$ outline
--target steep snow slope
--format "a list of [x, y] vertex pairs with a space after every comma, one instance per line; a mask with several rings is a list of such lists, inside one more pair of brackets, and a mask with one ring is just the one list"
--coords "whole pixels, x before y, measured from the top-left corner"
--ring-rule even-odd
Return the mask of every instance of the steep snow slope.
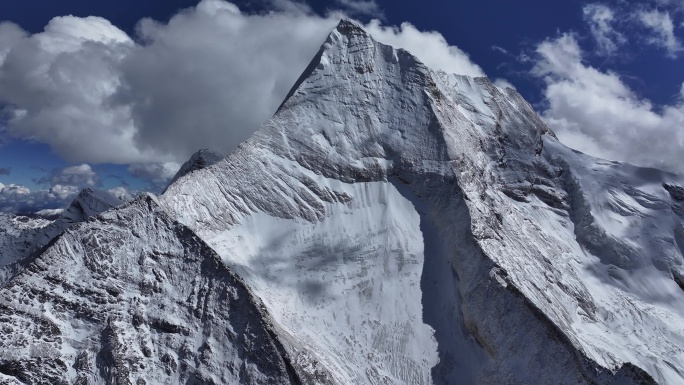
[[[573, 152], [556, 141], [547, 141], [543, 155], [563, 172], [557, 179], [567, 193], [568, 218], [553, 217], [553, 225], [562, 224], [574, 232], [576, 243], [569, 244], [570, 256], [576, 265], [571, 273], [578, 275], [583, 286], [584, 305], [575, 318], [566, 320], [588, 355], [608, 368], [623, 362], [631, 362], [643, 368], [661, 383], [670, 384], [684, 383], [684, 270], [682, 255], [684, 251], [684, 212], [681, 199], [677, 194], [684, 179], [661, 171], [601, 160]], [[572, 222], [572, 226], [567, 226], [568, 219]]]
[[24, 261], [26, 268], [0, 289], [0, 383], [7, 384], [291, 384], [300, 383], [260, 304], [249, 292], [242, 281], [223, 265], [217, 255], [188, 229], [176, 222], [160, 209], [154, 196], [141, 196], [136, 201], [75, 226], [58, 237], [37, 257]]
[[[500, 90], [487, 80], [432, 72], [407, 52], [379, 44], [353, 23], [343, 21], [330, 36], [274, 117], [222, 162], [178, 179], [160, 199], [163, 205], [207, 241], [262, 299], [288, 341], [286, 347], [302, 366], [314, 356], [321, 364], [310, 370], [333, 384], [392, 383], [652, 383], [684, 383], [681, 303], [684, 297], [674, 278], [681, 276], [682, 219], [653, 180], [677, 178], [656, 173], [646, 187], [638, 169], [624, 166], [593, 172], [597, 161], [565, 149], [517, 92]], [[612, 222], [619, 209], [638, 210], [619, 226]], [[638, 268], [624, 261], [638, 261]]]

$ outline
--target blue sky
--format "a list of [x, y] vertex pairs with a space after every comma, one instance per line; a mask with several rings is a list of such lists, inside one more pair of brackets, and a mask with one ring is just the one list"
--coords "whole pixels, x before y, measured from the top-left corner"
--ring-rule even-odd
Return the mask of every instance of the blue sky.
[[149, 0], [116, 2], [27, 0], [2, 4], [0, 38], [0, 210], [9, 211], [34, 205], [38, 208], [62, 206], [82, 187], [96, 187], [127, 196], [143, 190], [159, 191], [178, 166], [195, 150], [205, 147], [227, 153], [268, 118], [335, 23], [343, 15], [359, 20], [378, 40], [408, 49], [432, 67], [472, 75], [487, 75], [499, 85], [511, 85], [527, 98], [566, 144], [597, 156], [683, 173], [684, 126], [682, 44], [684, 6], [674, 0], [553, 2], [538, 0], [519, 2], [337, 0], [309, 2], [288, 0], [232, 1]]

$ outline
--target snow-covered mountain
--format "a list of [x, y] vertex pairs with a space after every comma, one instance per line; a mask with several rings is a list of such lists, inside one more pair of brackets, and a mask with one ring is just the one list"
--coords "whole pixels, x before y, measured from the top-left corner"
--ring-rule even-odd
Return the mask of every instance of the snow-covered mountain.
[[292, 353], [316, 357], [335, 383], [611, 383], [615, 377], [652, 378], [661, 383], [683, 383], [684, 294], [673, 277], [680, 275], [682, 221], [662, 182], [681, 183], [676, 176], [590, 158], [564, 148], [516, 91], [499, 89], [487, 79], [450, 75], [428, 69], [409, 53], [379, 44], [353, 23], [343, 22], [331, 35], [275, 116], [224, 161], [175, 182], [161, 199], [164, 205], [212, 246], [264, 302], [289, 339]]
[[[66, 210], [46, 210], [42, 213], [38, 213], [34, 217], [7, 215], [0, 215], [0, 284], [22, 267], [17, 263], [49, 243], [54, 238], [72, 225], [86, 220], [123, 203], [122, 201], [107, 192], [86, 188], [79, 193]], [[52, 220], [48, 219], [53, 215], [58, 215]]]
[[58, 237], [20, 273], [0, 290], [0, 324], [4, 333], [0, 343], [0, 382], [10, 384], [161, 384], [165, 383], [206, 384], [210, 383], [281, 384], [297, 383], [297, 379], [260, 303], [249, 293], [242, 280], [222, 264], [218, 256], [189, 230], [176, 222], [159, 208], [155, 197], [144, 195], [116, 210], [109, 211], [90, 221], [75, 226]]
[[149, 195], [72, 227], [24, 263], [25, 269], [0, 287], [0, 383], [477, 384], [684, 384], [684, 178], [654, 170], [591, 158], [563, 146], [515, 90], [498, 88], [487, 79], [450, 75], [429, 69], [407, 52], [377, 43], [355, 23], [342, 21], [329, 37], [272, 119], [224, 160], [181, 175], [158, 200]]

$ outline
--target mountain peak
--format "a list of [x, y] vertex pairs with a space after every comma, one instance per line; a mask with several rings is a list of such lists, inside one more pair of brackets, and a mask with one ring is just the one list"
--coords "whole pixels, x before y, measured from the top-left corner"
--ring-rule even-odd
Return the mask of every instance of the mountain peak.
[[[616, 376], [641, 377], [630, 372], [628, 362], [670, 384], [682, 376], [661, 363], [681, 338], [624, 352], [637, 330], [646, 342], [670, 316], [653, 313], [638, 297], [653, 298], [650, 286], [630, 279], [632, 266], [647, 266], [651, 255], [681, 258], [682, 233], [679, 218], [669, 212], [682, 207], [663, 195], [668, 187], [618, 184], [616, 180], [631, 180], [615, 170], [598, 175], [605, 168], [562, 147], [528, 102], [512, 89], [502, 91], [484, 77], [473, 78], [430, 69], [409, 52], [378, 43], [357, 24], [343, 19], [328, 37], [273, 118], [218, 165], [187, 176], [159, 198], [164, 208], [206, 240], [225, 262], [245, 270], [245, 278], [296, 345], [309, 345], [330, 371], [351, 384], [384, 383], [474, 383], [478, 378], [487, 383], [534, 383], [545, 377], [549, 383], [612, 383]], [[615, 208], [620, 225], [633, 212], [634, 242], [609, 233], [623, 228], [592, 214]], [[679, 288], [669, 273], [675, 259], [660, 258], [653, 276], [674, 294]], [[401, 346], [385, 341], [389, 349], [378, 349], [357, 338], [360, 329], [369, 335], [402, 336]], [[614, 312], [616, 321], [631, 327], [621, 332], [600, 320], [602, 307]], [[666, 231], [669, 241], [654, 246], [647, 231]], [[338, 317], [332, 329], [326, 317], [341, 310], [355, 317]], [[618, 282], [614, 287], [597, 287], [590, 270], [606, 282]], [[665, 225], [647, 221], [656, 207]], [[667, 333], [684, 336], [673, 323]], [[614, 266], [596, 269], [598, 259]], [[402, 362], [401, 372], [385, 363]], [[616, 277], [631, 285], [626, 293]], [[672, 309], [679, 309], [682, 296], [673, 301]], [[397, 244], [397, 252], [379, 245]], [[402, 282], [388, 291], [386, 282]], [[597, 196], [605, 200], [593, 208]], [[613, 368], [628, 368], [615, 375]]]
[[221, 160], [223, 156], [209, 149], [200, 149], [191, 156], [189, 160], [184, 163], [168, 184], [167, 188], [180, 178], [188, 174], [212, 165]]
[[364, 35], [369, 36], [360, 24], [354, 21], [347, 19], [341, 19], [334, 31], [337, 31], [345, 35]]
[[[357, 22], [346, 19], [341, 19], [337, 26], [330, 33], [316, 54], [295, 83], [277, 110], [279, 111], [286, 105], [288, 101], [298, 90], [317, 70], [321, 70], [329, 66], [330, 63], [339, 60], [343, 57], [347, 57], [351, 47], [358, 58], [353, 61], [363, 62], [363, 55], [371, 58], [375, 55], [368, 54], [374, 47], [376, 43], [374, 39]], [[365, 66], [359, 66], [358, 68], [364, 71]]]
[[59, 221], [63, 221], [69, 224], [80, 222], [86, 220], [103, 212], [111, 208], [121, 205], [124, 202], [107, 192], [90, 188], [84, 188], [72, 202], [68, 208], [60, 215]]

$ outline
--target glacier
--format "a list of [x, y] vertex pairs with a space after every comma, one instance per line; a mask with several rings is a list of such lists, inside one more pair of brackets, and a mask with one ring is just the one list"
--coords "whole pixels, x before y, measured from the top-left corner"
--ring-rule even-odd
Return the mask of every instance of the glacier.
[[684, 384], [684, 177], [656, 170], [593, 158], [565, 147], [516, 90], [498, 88], [487, 79], [448, 74], [430, 69], [409, 53], [379, 43], [354, 22], [343, 20], [331, 33], [273, 117], [250, 138], [223, 159], [198, 153], [159, 197], [147, 195], [74, 224], [28, 258], [0, 284], [0, 383], [59, 383], [432, 384]]

